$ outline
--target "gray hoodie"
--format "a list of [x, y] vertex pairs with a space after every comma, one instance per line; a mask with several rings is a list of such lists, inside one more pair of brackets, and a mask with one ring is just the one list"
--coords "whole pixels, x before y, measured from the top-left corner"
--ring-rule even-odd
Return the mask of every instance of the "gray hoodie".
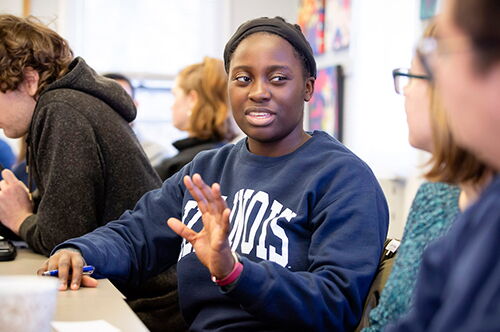
[[[118, 219], [127, 209], [132, 209], [143, 194], [162, 185], [160, 179], [150, 164], [128, 122], [134, 121], [136, 114], [135, 105], [123, 88], [114, 81], [98, 75], [80, 58], [76, 58], [69, 66], [70, 71], [60, 79], [49, 85], [39, 96], [28, 136], [28, 162], [30, 174], [38, 188], [41, 200], [37, 206], [36, 214], [26, 219], [21, 226], [20, 234], [33, 250], [48, 256], [56, 245], [71, 238], [81, 236], [110, 221]], [[148, 280], [138, 287], [120, 290], [127, 296], [128, 303], [152, 331], [165, 328], [180, 331], [186, 328], [180, 313], [177, 298], [177, 280], [174, 268]]]
[[36, 207], [36, 214], [26, 219], [21, 226], [20, 235], [34, 251], [47, 255], [58, 244], [70, 238], [81, 236], [110, 221], [118, 218], [125, 210], [133, 208], [138, 200], [145, 192], [160, 187], [160, 180], [148, 161], [128, 123], [136, 117], [136, 108], [127, 93], [115, 82], [97, 75], [85, 62], [82, 58], [76, 58], [71, 64], [69, 72], [60, 79], [47, 86], [41, 93], [38, 99], [27, 140], [29, 175], [39, 190], [40, 200]]

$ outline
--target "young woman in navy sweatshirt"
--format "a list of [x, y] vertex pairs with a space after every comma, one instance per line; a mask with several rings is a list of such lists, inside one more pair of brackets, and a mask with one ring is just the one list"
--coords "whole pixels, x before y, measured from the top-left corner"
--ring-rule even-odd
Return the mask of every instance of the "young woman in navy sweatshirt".
[[180, 302], [184, 317], [193, 331], [288, 331], [295, 330], [320, 331], [342, 331], [352, 329], [359, 320], [364, 300], [378, 265], [388, 226], [388, 212], [384, 196], [369, 167], [333, 137], [323, 132], [306, 132], [303, 128], [304, 101], [308, 102], [313, 93], [316, 68], [311, 49], [298, 27], [278, 18], [260, 18], [243, 23], [227, 44], [224, 54], [225, 66], [229, 76], [228, 92], [235, 120], [248, 138], [213, 151], [202, 152], [190, 163], [163, 183], [162, 188], [145, 194], [133, 210], [125, 212], [120, 219], [87, 235], [63, 243], [40, 271], [60, 267], [61, 289], [67, 287], [69, 269], [61, 262], [69, 262], [73, 270], [70, 288], [77, 289], [80, 285], [93, 286], [97, 282], [89, 278], [81, 279], [81, 266], [84, 262], [96, 266], [96, 275], [128, 284], [137, 284], [177, 263]]

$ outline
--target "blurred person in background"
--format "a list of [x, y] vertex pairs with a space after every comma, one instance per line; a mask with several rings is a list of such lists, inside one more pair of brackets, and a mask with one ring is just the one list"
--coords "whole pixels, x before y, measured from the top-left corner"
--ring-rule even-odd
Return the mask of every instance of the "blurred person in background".
[[[380, 302], [369, 314], [369, 327], [362, 332], [382, 331], [386, 325], [396, 320], [410, 309], [413, 292], [424, 249], [433, 241], [446, 234], [460, 212], [476, 200], [481, 191], [491, 178], [492, 171], [472, 154], [457, 145], [451, 134], [447, 117], [438, 91], [425, 70], [419, 56], [414, 56], [411, 69], [394, 69], [393, 74], [396, 92], [405, 96], [405, 104], [409, 133], [409, 142], [413, 147], [431, 153], [431, 158], [427, 164], [430, 168], [425, 174], [426, 179], [430, 181], [421, 185], [412, 204], [407, 220], [402, 240], [391, 272], [380, 297]], [[435, 37], [437, 28], [436, 22], [431, 22], [423, 33], [424, 38]]]
[[135, 106], [126, 92], [115, 83], [98, 75], [79, 57], [74, 58], [67, 42], [55, 32], [41, 23], [34, 17], [22, 18], [11, 15], [0, 15], [0, 126], [9, 138], [20, 138], [26, 135], [27, 150], [26, 158], [29, 169], [29, 179], [37, 185], [40, 197], [39, 204], [33, 206], [28, 188], [9, 170], [2, 171], [4, 180], [0, 183], [0, 221], [25, 240], [34, 251], [47, 255], [59, 243], [69, 238], [86, 233], [121, 215], [127, 208], [132, 208], [143, 193], [159, 186], [159, 180], [147, 159], [143, 157], [140, 146], [128, 124], [136, 115]]
[[500, 220], [500, 144], [500, 27], [500, 2], [496, 0], [445, 0], [442, 14], [438, 19], [438, 32], [436, 38], [424, 39], [418, 48], [429, 75], [434, 78], [444, 104], [452, 135], [456, 142], [492, 168], [495, 173], [491, 181], [482, 192], [476, 202], [462, 213], [447, 234], [438, 241], [430, 245], [425, 252], [415, 289], [413, 305], [409, 313], [394, 325], [389, 327], [387, 331], [500, 331], [500, 262], [499, 258]]
[[[164, 147], [156, 142], [150, 140], [145, 138], [134, 124], [132, 121], [130, 124], [134, 130], [135, 133], [142, 147], [153, 167], [155, 167], [163, 160], [167, 157], [171, 156], [171, 153]], [[130, 95], [134, 102], [137, 108], [140, 106], [136, 98], [136, 90], [130, 79], [126, 76], [122, 74], [118, 73], [107, 73], [102, 75], [105, 77], [111, 79], [117, 82]]]
[[172, 116], [173, 124], [177, 129], [188, 132], [188, 137], [172, 143], [179, 153], [171, 158], [165, 159], [155, 168], [163, 181], [170, 177], [193, 159], [199, 152], [220, 147], [235, 138], [236, 134], [231, 118], [227, 98], [227, 78], [222, 61], [211, 57], [205, 57], [203, 62], [191, 65], [181, 70], [176, 78], [173, 89], [174, 102], [172, 106]]

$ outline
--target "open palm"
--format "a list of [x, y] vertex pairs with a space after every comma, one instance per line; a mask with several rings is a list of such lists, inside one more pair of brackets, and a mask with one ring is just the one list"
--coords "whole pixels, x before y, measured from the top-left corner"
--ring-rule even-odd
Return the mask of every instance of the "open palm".
[[199, 174], [194, 174], [192, 178], [188, 176], [184, 176], [184, 183], [191, 194], [197, 202], [199, 209], [202, 214], [203, 229], [198, 233], [189, 228], [176, 218], [170, 218], [167, 223], [176, 233], [191, 243], [199, 260], [210, 270], [211, 274], [220, 279], [228, 275], [232, 270], [235, 263], [228, 240], [230, 211], [220, 193], [220, 187], [216, 182], [210, 187], [204, 182]]

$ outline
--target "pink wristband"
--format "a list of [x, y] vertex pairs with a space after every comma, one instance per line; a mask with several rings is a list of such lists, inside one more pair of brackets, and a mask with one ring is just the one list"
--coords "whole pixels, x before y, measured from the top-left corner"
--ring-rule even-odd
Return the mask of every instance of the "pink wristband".
[[243, 265], [236, 259], [236, 261], [232, 271], [224, 278], [219, 280], [214, 276], [212, 276], [212, 281], [218, 285], [219, 286], [225, 286], [229, 285], [238, 279], [243, 269]]

